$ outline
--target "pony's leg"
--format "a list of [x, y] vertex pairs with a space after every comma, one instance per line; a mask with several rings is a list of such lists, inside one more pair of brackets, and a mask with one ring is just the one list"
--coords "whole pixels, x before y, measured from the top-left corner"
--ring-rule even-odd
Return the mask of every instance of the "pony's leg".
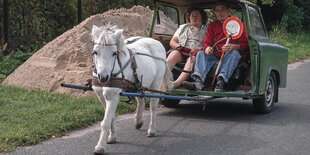
[[156, 135], [156, 120], [158, 105], [159, 99], [157, 98], [151, 98], [150, 101], [150, 105], [151, 117], [148, 131], [147, 132], [148, 137], [152, 137]]
[[110, 90], [102, 91], [105, 98], [106, 104], [105, 115], [103, 120], [101, 123], [101, 131], [100, 138], [96, 146], [95, 145], [95, 149], [94, 153], [97, 154], [103, 154], [104, 152], [104, 148], [106, 144], [108, 136], [108, 134], [111, 128], [112, 121], [115, 115], [116, 108], [120, 98], [119, 93], [120, 92], [119, 89], [114, 89]]
[[140, 129], [142, 127], [143, 123], [142, 116], [143, 118], [143, 112], [145, 107], [145, 103], [143, 98], [137, 97], [136, 98], [138, 103], [136, 111], [135, 120], [135, 127], [136, 129]]
[[[111, 123], [111, 128], [107, 143], [109, 144], [113, 144], [116, 143], [116, 136], [115, 121], [115, 116], [114, 116]], [[104, 108], [105, 110], [106, 108], [106, 103], [104, 98], [103, 93], [101, 90], [99, 93], [96, 93], [98, 97], [99, 101], [100, 101]]]
[[108, 137], [107, 145], [108, 144], [112, 144], [116, 143], [116, 136], [117, 138], [116, 134], [115, 119], [115, 114], [113, 118], [113, 120], [112, 118], [110, 133]]
[[[106, 104], [105, 97], [103, 95], [103, 90], [97, 90], [99, 91], [95, 90], [94, 91], [98, 98], [101, 104], [103, 105], [104, 109], [106, 109]], [[95, 89], [94, 87], [93, 89]]]

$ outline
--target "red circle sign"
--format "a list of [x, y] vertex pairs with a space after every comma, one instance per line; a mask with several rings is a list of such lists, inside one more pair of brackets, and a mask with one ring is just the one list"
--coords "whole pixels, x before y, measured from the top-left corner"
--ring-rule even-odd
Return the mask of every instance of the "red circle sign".
[[228, 37], [228, 35], [229, 37], [230, 35], [233, 40], [240, 38], [243, 32], [243, 25], [240, 19], [236, 17], [232, 16], [234, 17], [230, 17], [224, 21], [223, 26], [223, 30], [224, 34]]

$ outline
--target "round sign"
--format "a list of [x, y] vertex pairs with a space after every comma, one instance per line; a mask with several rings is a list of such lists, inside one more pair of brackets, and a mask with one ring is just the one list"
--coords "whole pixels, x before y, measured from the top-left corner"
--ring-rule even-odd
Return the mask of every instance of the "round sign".
[[230, 17], [224, 21], [223, 27], [223, 31], [226, 36], [231, 36], [232, 39], [236, 39], [240, 38], [243, 32], [243, 25], [239, 18], [232, 16], [234, 17]]

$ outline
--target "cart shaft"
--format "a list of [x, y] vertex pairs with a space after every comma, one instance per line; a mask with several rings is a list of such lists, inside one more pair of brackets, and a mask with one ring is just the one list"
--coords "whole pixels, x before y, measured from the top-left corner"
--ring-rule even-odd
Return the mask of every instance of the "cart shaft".
[[180, 96], [169, 95], [153, 94], [147, 94], [139, 93], [125, 92], [121, 92], [120, 94], [121, 96], [125, 96], [142, 97], [147, 97], [156, 98], [173, 99], [182, 100], [199, 101], [207, 101], [217, 98], [215, 97], [209, 96], [205, 98], [192, 97]]

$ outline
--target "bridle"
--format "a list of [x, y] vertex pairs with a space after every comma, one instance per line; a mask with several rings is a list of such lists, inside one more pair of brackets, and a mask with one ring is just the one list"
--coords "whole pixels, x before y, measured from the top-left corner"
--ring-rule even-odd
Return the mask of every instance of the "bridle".
[[[123, 67], [119, 56], [121, 51], [118, 50], [112, 54], [114, 57], [114, 59], [112, 69], [110, 75], [112, 76], [110, 77], [116, 79], [118, 75], [121, 74], [123, 74], [122, 75], [121, 79], [125, 80], [125, 77], [123, 72], [127, 67], [130, 63], [133, 71], [134, 81], [134, 85], [137, 90], [142, 91], [142, 81], [141, 81], [139, 80], [138, 75], [136, 71], [137, 67], [136, 61], [134, 56], [138, 53], [134, 53], [129, 49], [127, 48], [128, 52], [129, 50], [130, 57], [124, 65]], [[114, 73], [113, 73], [115, 66], [115, 61], [117, 61], [120, 69], [118, 72]], [[103, 45], [98, 44], [96, 45], [103, 46], [116, 46], [116, 44], [101, 44]], [[93, 53], [96, 54], [95, 50]], [[141, 80], [142, 80], [142, 76], [141, 75]], [[125, 53], [124, 50], [123, 52]]]
[[[122, 68], [122, 66], [119, 55], [120, 53], [120, 51], [118, 50], [114, 52], [113, 52], [112, 56], [114, 57], [112, 69], [110, 74], [112, 78], [113, 77], [117, 77], [120, 73], [122, 73], [122, 77], [124, 77], [122, 70], [123, 72], [124, 68], [123, 66]], [[113, 73], [115, 66], [115, 62], [117, 61], [119, 66], [122, 69], [116, 73]], [[96, 44], [94, 45], [101, 46], [116, 46], [116, 44]], [[94, 71], [96, 74], [97, 70], [98, 69], [96, 69], [94, 60], [92, 58]], [[98, 54], [97, 51], [93, 51], [91, 55], [96, 55]]]
[[[122, 74], [122, 78], [120, 80], [123, 82], [121, 83], [125, 83], [125, 79], [123, 71], [127, 68], [127, 67], [131, 62], [131, 67], [133, 71], [134, 81], [134, 85], [135, 89], [141, 92], [143, 91], [142, 80], [142, 75], [141, 77], [141, 81], [139, 80], [138, 75], [136, 71], [137, 67], [136, 61], [134, 55], [138, 53], [134, 53], [129, 49], [127, 48], [128, 52], [129, 50], [130, 57], [127, 61], [123, 67], [119, 56], [119, 55], [121, 51], [118, 50], [113, 53], [114, 59], [112, 69], [110, 75], [111, 75], [111, 79], [113, 79], [115, 80], [119, 74]], [[117, 61], [120, 69], [118, 72], [114, 73], [113, 73], [115, 66], [115, 61]], [[97, 44], [95, 45], [102, 46], [116, 46], [116, 44], [105, 44], [99, 45], [101, 44]], [[97, 53], [96, 52], [96, 51], [93, 51], [92, 55]], [[123, 52], [125, 53], [124, 50]]]

